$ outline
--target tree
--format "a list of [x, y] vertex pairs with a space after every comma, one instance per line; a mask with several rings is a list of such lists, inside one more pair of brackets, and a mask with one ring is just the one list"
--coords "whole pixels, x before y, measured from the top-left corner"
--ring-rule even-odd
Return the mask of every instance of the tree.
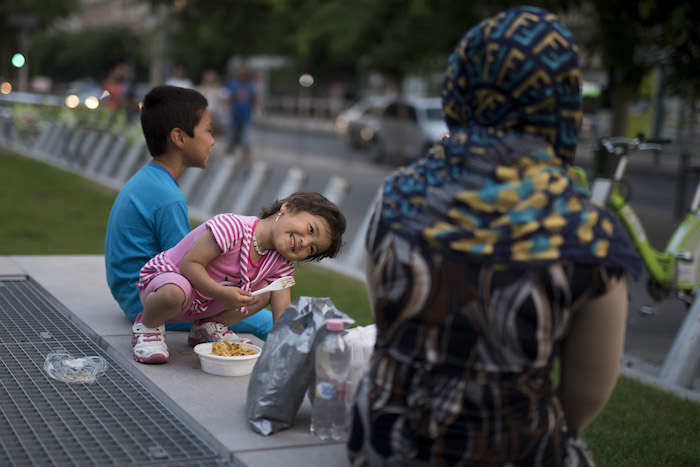
[[[181, 8], [171, 9], [168, 17], [170, 46], [168, 58], [175, 63], [184, 65], [191, 77], [196, 83], [206, 69], [213, 69], [225, 75], [228, 62], [232, 56], [248, 57], [254, 55], [265, 55], [272, 54], [289, 55], [295, 52], [291, 41], [292, 33], [302, 19], [293, 12], [280, 11], [268, 0], [238, 0], [234, 2], [223, 2], [219, 0], [201, 0], [194, 2], [186, 2]], [[172, 0], [143, 0], [155, 6], [164, 5], [168, 8], [172, 8]]]
[[[278, 54], [291, 56], [303, 67], [316, 75], [338, 73], [355, 73], [365, 70], [377, 71], [394, 80], [398, 86], [406, 74], [429, 70], [441, 72], [453, 47], [468, 28], [489, 15], [522, 1], [496, 0], [488, 3], [445, 0], [241, 0], [232, 3], [214, 0], [187, 1], [172, 17], [172, 58], [187, 65], [195, 77], [207, 66], [223, 72], [230, 56], [246, 57], [255, 54]], [[694, 96], [700, 87], [700, 6], [697, 1], [625, 0], [531, 0], [529, 4], [543, 7], [560, 14], [565, 21], [582, 16], [581, 26], [572, 26], [580, 46], [589, 54], [598, 53], [609, 72], [613, 107], [614, 134], [625, 134], [627, 99], [635, 94], [643, 77], [656, 67], [665, 66], [668, 86]], [[156, 5], [173, 6], [172, 0], [144, 0]]]
[[[8, 76], [12, 74], [10, 62], [10, 57], [22, 48], [29, 48], [31, 44], [31, 38], [35, 33], [45, 31], [56, 19], [67, 16], [78, 8], [80, 0], [53, 0], [49, 2], [42, 0], [16, 0], [3, 2], [0, 8], [0, 75]], [[27, 66], [31, 66], [33, 58], [29, 57]]]
[[665, 86], [669, 89], [696, 96], [700, 86], [700, 30], [697, 26], [700, 22], [700, 5], [693, 1], [672, 2], [659, 0], [605, 0], [571, 1], [561, 0], [559, 7], [567, 8], [573, 5], [591, 19], [587, 30], [578, 31], [581, 45], [590, 51], [600, 53], [603, 61], [610, 74], [610, 95], [613, 119], [611, 131], [613, 135], [626, 135], [627, 111], [627, 100], [635, 93], [644, 77], [657, 67], [663, 67], [666, 72]]
[[340, 0], [309, 0], [302, 2], [276, 0], [275, 3], [285, 8], [300, 8], [303, 12], [304, 22], [300, 23], [294, 38], [298, 55], [303, 57], [324, 56], [326, 63], [355, 66], [359, 63], [364, 67], [382, 73], [395, 81], [398, 87], [406, 74], [429, 70], [442, 70], [446, 63], [446, 58], [469, 26], [473, 25], [485, 14], [482, 8], [475, 7], [472, 2], [454, 2], [447, 0], [386, 0], [379, 2], [372, 0], [358, 0], [351, 2]]
[[[361, 67], [380, 72], [398, 83], [407, 74], [423, 70], [442, 71], [448, 55], [466, 29], [504, 4], [515, 3], [500, 1], [488, 8], [474, 6], [473, 2], [456, 2], [449, 0], [357, 0], [350, 2], [339, 0], [240, 0], [233, 3], [214, 0], [201, 0], [187, 3], [171, 15], [172, 60], [186, 64], [191, 74], [196, 76], [209, 66], [222, 72], [230, 56], [244, 57], [256, 54], [274, 54], [292, 56], [305, 69], [317, 76], [354, 73]], [[144, 0], [154, 5], [173, 5], [170, 0]]]
[[32, 72], [50, 76], [57, 82], [67, 82], [87, 78], [99, 81], [105, 78], [111, 69], [119, 63], [128, 63], [136, 74], [137, 78], [145, 79], [146, 61], [143, 50], [145, 37], [138, 38], [126, 26], [117, 26], [75, 32], [53, 31], [38, 37], [32, 49], [32, 53], [35, 58]]

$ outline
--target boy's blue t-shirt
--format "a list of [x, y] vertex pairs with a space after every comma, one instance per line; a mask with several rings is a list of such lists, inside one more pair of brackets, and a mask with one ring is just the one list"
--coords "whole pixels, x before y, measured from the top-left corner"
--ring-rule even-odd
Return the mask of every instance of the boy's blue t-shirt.
[[142, 266], [155, 255], [176, 245], [190, 230], [187, 202], [176, 181], [165, 168], [152, 161], [137, 172], [123, 187], [112, 206], [105, 237], [105, 261], [107, 282], [114, 297], [129, 319], [133, 322], [136, 316], [142, 312], [142, 306], [135, 286]]
[[[165, 168], [154, 162], [150, 162], [136, 173], [124, 186], [118, 195], [112, 207], [105, 237], [105, 262], [107, 282], [113, 296], [132, 323], [143, 310], [136, 285], [141, 267], [153, 257], [177, 244], [190, 230], [187, 202], [176, 181]], [[272, 316], [270, 310], [263, 310], [229, 328], [235, 332], [244, 332], [251, 333], [264, 340], [272, 325]], [[188, 331], [192, 323], [168, 323], [165, 329]]]

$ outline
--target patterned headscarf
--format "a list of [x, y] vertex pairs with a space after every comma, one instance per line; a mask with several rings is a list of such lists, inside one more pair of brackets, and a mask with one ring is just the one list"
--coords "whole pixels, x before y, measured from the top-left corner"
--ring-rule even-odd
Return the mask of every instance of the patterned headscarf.
[[398, 234], [431, 247], [465, 254], [474, 262], [526, 267], [566, 259], [588, 264], [601, 263], [607, 266], [624, 268], [637, 275], [641, 264], [619, 223], [609, 211], [592, 203], [586, 191], [575, 182], [572, 167], [581, 115], [580, 104], [581, 75], [578, 66], [578, 49], [570, 32], [556, 15], [535, 7], [517, 7], [501, 13], [471, 28], [458, 44], [449, 60], [442, 93], [443, 109], [450, 132], [419, 161], [396, 171], [385, 180], [382, 196], [381, 219], [386, 227]]

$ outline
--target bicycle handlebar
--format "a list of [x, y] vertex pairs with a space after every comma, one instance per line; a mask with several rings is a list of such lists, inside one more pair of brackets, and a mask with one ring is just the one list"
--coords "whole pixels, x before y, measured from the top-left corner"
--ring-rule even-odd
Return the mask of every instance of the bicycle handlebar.
[[633, 138], [621, 137], [604, 137], [599, 139], [599, 143], [609, 154], [624, 155], [631, 151], [654, 150], [661, 150], [663, 144], [668, 144], [672, 140], [663, 138], [655, 139], [645, 139], [642, 137]]

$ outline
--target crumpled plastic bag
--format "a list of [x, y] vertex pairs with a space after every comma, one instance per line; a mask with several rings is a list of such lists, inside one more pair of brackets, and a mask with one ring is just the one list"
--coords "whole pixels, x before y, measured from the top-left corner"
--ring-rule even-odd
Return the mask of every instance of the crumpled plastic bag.
[[368, 368], [373, 352], [376, 339], [376, 325], [372, 324], [367, 326], [357, 326], [346, 331], [344, 338], [351, 351], [351, 357], [350, 368], [348, 376], [348, 383], [347, 395], [350, 405], [354, 400], [354, 395], [360, 380]]
[[99, 356], [94, 356], [74, 358], [65, 350], [57, 350], [49, 353], [45, 360], [43, 368], [51, 378], [68, 383], [83, 383], [92, 384], [107, 370], [108, 364], [106, 360]]
[[286, 309], [275, 324], [267, 337], [261, 354], [252, 372], [248, 387], [246, 403], [246, 412], [248, 421], [253, 430], [266, 436], [290, 427], [300, 407], [308, 387], [314, 376], [314, 351], [319, 331], [324, 328], [327, 320], [333, 318], [342, 319], [347, 326], [354, 324], [354, 320], [335, 307], [329, 298], [318, 298], [301, 296]]

